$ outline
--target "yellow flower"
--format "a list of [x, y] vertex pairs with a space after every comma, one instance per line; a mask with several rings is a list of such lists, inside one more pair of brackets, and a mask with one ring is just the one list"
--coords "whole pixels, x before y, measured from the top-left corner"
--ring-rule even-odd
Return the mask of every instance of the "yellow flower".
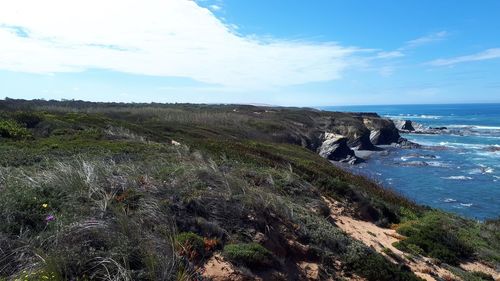
[[46, 203], [42, 204], [43, 209], [44, 208], [47, 208], [49, 206], [47, 205], [49, 204]]

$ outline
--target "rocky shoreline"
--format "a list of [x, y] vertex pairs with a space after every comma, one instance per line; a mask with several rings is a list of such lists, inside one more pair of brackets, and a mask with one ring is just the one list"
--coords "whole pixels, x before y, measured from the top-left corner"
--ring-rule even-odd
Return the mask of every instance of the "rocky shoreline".
[[403, 128], [406, 125], [408, 129], [415, 130], [412, 126], [410, 121], [406, 124], [399, 124], [389, 119], [380, 117], [377, 113], [354, 113], [354, 117], [361, 122], [360, 126], [353, 126], [353, 124], [339, 124], [339, 122], [333, 122], [332, 126], [330, 131], [326, 130], [320, 135], [319, 140], [320, 145], [316, 149], [319, 155], [332, 161], [351, 164], [358, 164], [365, 160], [363, 155], [368, 155], [375, 151], [381, 151], [385, 150], [384, 146], [388, 146], [406, 149], [420, 148], [419, 144], [410, 141], [399, 134], [408, 131]]
[[[410, 141], [401, 135], [408, 134], [441, 135], [467, 136], [476, 133], [473, 126], [456, 128], [440, 127], [428, 127], [410, 120], [393, 120], [381, 117], [374, 113], [353, 113], [354, 117], [362, 122], [362, 127], [353, 127], [352, 124], [337, 124], [329, 130], [325, 130], [319, 137], [318, 142], [320, 145], [314, 149], [323, 157], [333, 161], [351, 164], [357, 164], [365, 161], [374, 152], [387, 151], [388, 148], [417, 149], [423, 147], [420, 144]], [[482, 148], [486, 152], [491, 152], [496, 153], [500, 152], [500, 146], [496, 145], [492, 145]], [[429, 148], [434, 150], [447, 149], [446, 147], [437, 146]]]

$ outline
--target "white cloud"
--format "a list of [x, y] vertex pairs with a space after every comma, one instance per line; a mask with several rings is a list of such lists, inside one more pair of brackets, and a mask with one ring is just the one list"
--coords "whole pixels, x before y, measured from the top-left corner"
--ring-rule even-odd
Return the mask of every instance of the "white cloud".
[[389, 51], [385, 52], [379, 52], [376, 57], [376, 58], [381, 59], [388, 59], [401, 57], [405, 56], [402, 52], [398, 51]]
[[446, 31], [441, 31], [439, 32], [433, 33], [416, 39], [412, 40], [406, 42], [406, 46], [403, 48], [413, 48], [421, 46], [440, 41], [444, 40], [450, 34]]
[[429, 62], [430, 65], [439, 66], [443, 66], [456, 65], [454, 64], [469, 62], [496, 59], [500, 58], [500, 48], [491, 48], [493, 49], [488, 49], [484, 51], [470, 55], [455, 57], [444, 59], [439, 59]]
[[213, 11], [218, 11], [222, 9], [219, 5], [213, 4], [214, 5], [210, 5], [209, 8]]
[[0, 69], [33, 73], [79, 72], [89, 69], [105, 69], [135, 74], [172, 77], [187, 77], [201, 82], [231, 87], [253, 89], [257, 88], [283, 86], [338, 79], [350, 63], [350, 58], [358, 49], [330, 43], [278, 40], [263, 40], [250, 35], [246, 37], [234, 33], [232, 28], [219, 20], [208, 9], [198, 6], [196, 2], [184, 0], [72, 0], [6, 0], [0, 2]]

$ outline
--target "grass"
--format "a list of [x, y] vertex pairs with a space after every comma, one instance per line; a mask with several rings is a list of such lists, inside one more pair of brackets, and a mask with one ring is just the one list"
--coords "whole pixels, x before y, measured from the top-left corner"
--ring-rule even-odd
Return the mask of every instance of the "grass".
[[[344, 271], [359, 275], [371, 280], [418, 280], [405, 267], [394, 264], [348, 236], [327, 219], [329, 211], [322, 202], [321, 195], [328, 195], [344, 203], [354, 216], [385, 226], [396, 223], [413, 227], [423, 233], [409, 236], [407, 247], [418, 246], [431, 238], [426, 235], [437, 224], [436, 213], [418, 205], [391, 191], [382, 188], [365, 178], [350, 174], [335, 167], [315, 153], [314, 127], [329, 118], [337, 118], [340, 124], [359, 124], [351, 114], [325, 113], [312, 110], [223, 105], [132, 105], [34, 101], [30, 102], [7, 100], [0, 103], [0, 118], [30, 136], [17, 138], [1, 136], [0, 141], [0, 250], [0, 280], [20, 277], [23, 271], [52, 273], [60, 280], [122, 279], [127, 280], [187, 280], [196, 275], [196, 268], [221, 249], [224, 256], [236, 264], [251, 267], [255, 274], [270, 265], [285, 273], [284, 264], [293, 264], [303, 259], [317, 261], [326, 272], [335, 272], [334, 261], [341, 261]], [[499, 250], [488, 246], [498, 241], [498, 223], [494, 222], [480, 224], [439, 212], [448, 226], [460, 221], [460, 230], [450, 227], [456, 234], [457, 241], [466, 241], [474, 256], [497, 263]], [[289, 246], [289, 239], [307, 245], [308, 251], [298, 253]], [[453, 245], [431, 240], [449, 251]], [[257, 232], [266, 238], [259, 244], [254, 241]], [[450, 231], [443, 227], [438, 234], [447, 237]], [[170, 144], [172, 140], [179, 142], [179, 146]], [[430, 250], [421, 252], [430, 256]]]
[[262, 246], [256, 243], [242, 243], [238, 244], [229, 244], [225, 246], [222, 253], [225, 258], [234, 263], [247, 266], [252, 268], [257, 267], [271, 267], [275, 263], [275, 259], [272, 253], [268, 250]]
[[498, 225], [493, 222], [487, 223], [478, 223], [445, 213], [437, 211], [432, 211], [417, 219], [408, 221], [398, 226], [397, 231], [408, 238], [399, 242], [395, 245], [397, 248], [416, 255], [424, 255], [438, 259], [443, 262], [456, 265], [463, 260], [479, 257], [484, 260], [494, 262], [498, 262], [499, 244], [500, 242], [498, 234]]

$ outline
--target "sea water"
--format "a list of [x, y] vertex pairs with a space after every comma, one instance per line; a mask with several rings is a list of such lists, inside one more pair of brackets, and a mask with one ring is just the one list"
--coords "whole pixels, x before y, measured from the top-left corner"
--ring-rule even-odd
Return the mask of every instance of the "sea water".
[[441, 209], [479, 220], [491, 219], [500, 217], [500, 104], [455, 104], [451, 105], [410, 105], [322, 107], [321, 110], [359, 112], [375, 112], [384, 117], [393, 119], [410, 120], [428, 127], [447, 127], [450, 133], [436, 134], [401, 134], [406, 138], [424, 146], [419, 149], [400, 149], [387, 147], [386, 151], [374, 153], [366, 162], [349, 168], [353, 171], [371, 177], [386, 187], [394, 189], [418, 203]]

